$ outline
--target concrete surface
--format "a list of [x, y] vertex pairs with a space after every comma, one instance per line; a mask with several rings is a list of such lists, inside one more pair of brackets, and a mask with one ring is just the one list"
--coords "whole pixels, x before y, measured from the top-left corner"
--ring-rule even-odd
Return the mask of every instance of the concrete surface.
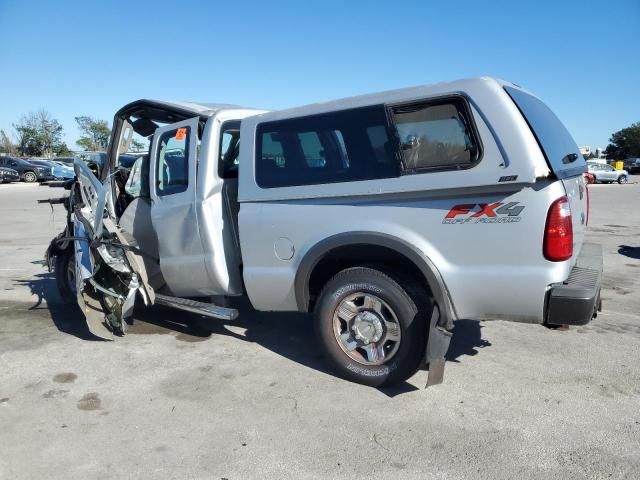
[[604, 243], [605, 258], [604, 312], [588, 326], [563, 331], [501, 321], [458, 323], [443, 384], [425, 391], [426, 372], [420, 372], [406, 385], [392, 391], [381, 391], [345, 382], [325, 370], [305, 316], [244, 312], [238, 323], [225, 325], [161, 309], [141, 313], [129, 335], [111, 343], [92, 340], [73, 309], [61, 305], [52, 277], [41, 264], [43, 250], [65, 221], [62, 207], [36, 206], [35, 199], [58, 196], [63, 190], [22, 184], [0, 186], [0, 477], [6, 479], [173, 478], [177, 479], [332, 478], [551, 479], [640, 479], [640, 300], [638, 278], [640, 271], [640, 185], [598, 185], [591, 188], [591, 224], [589, 238]]

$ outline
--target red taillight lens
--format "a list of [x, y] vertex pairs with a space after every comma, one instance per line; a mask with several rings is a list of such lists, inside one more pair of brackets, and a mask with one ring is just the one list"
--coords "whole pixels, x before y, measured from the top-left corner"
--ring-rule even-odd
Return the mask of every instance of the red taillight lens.
[[570, 204], [568, 198], [564, 196], [553, 202], [549, 209], [547, 217], [544, 235], [543, 252], [546, 259], [552, 261], [564, 261], [572, 257], [573, 253], [573, 241], [572, 220]]

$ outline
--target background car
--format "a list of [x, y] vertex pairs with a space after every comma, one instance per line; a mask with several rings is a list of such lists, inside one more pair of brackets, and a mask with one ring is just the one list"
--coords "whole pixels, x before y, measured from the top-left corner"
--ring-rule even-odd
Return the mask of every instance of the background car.
[[66, 180], [74, 178], [75, 174], [72, 162], [71, 164], [57, 161], [51, 161], [54, 165], [53, 172], [54, 175], [57, 179]]
[[54, 180], [67, 180], [72, 179], [75, 175], [73, 169], [67, 166], [63, 166], [51, 160], [37, 159], [31, 159], [27, 161], [32, 164], [45, 167], [49, 167]]
[[140, 153], [134, 153], [136, 154], [129, 153], [124, 154], [120, 154], [118, 157], [118, 166], [127, 169], [131, 169], [136, 160], [144, 154]]
[[65, 157], [56, 157], [53, 161], [61, 163], [66, 164], [72, 168], [73, 168], [73, 164], [75, 159], [73, 156], [69, 156]]
[[105, 161], [106, 157], [106, 152], [82, 152], [77, 154], [76, 154], [75, 158], [83, 161], [92, 171], [97, 177]]
[[626, 183], [628, 179], [628, 172], [625, 170], [617, 170], [612, 166], [604, 163], [588, 162], [588, 172], [592, 174], [595, 179], [595, 183], [608, 183], [617, 182], [620, 184]]
[[4, 183], [15, 182], [20, 181], [20, 175], [16, 170], [9, 168], [4, 167], [0, 167], [0, 183]]
[[16, 170], [20, 176], [20, 179], [28, 183], [32, 183], [38, 181], [47, 181], [53, 179], [52, 168], [51, 166], [36, 165], [24, 160], [18, 158], [6, 156], [0, 156], [0, 167], [7, 167]]
[[635, 174], [640, 173], [640, 158], [629, 158], [624, 160], [624, 168], [630, 172], [628, 173]]

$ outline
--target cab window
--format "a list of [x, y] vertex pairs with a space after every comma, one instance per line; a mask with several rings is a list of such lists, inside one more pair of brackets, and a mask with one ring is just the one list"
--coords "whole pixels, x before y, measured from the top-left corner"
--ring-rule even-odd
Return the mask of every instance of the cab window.
[[238, 159], [240, 143], [240, 121], [232, 121], [226, 122], [221, 126], [218, 166], [218, 174], [222, 179], [238, 178]]
[[396, 177], [400, 176], [400, 163], [394, 136], [387, 125], [387, 115], [384, 104], [263, 123], [257, 126], [256, 159], [256, 181], [260, 187], [266, 188], [335, 183]]

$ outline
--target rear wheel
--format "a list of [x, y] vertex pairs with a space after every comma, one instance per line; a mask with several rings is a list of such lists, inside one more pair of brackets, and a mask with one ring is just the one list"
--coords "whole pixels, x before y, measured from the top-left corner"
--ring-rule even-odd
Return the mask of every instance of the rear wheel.
[[357, 267], [341, 271], [327, 283], [319, 297], [315, 310], [315, 326], [326, 357], [340, 375], [355, 382], [373, 386], [393, 385], [405, 380], [416, 372], [424, 355], [426, 343], [426, 312], [419, 306], [424, 304], [425, 296], [407, 293], [420, 291], [415, 281], [407, 280], [407, 290], [390, 277], [377, 269]]
[[62, 251], [55, 256], [55, 273], [58, 290], [62, 298], [65, 303], [72, 303], [76, 302], [75, 262], [74, 248], [69, 248]]
[[626, 175], [623, 175], [619, 176], [617, 181], [618, 181], [619, 184], [623, 184], [627, 183], [627, 179], [628, 180]]
[[36, 182], [37, 178], [36, 174], [33, 172], [29, 171], [24, 174], [24, 178], [25, 182], [30, 183]]

